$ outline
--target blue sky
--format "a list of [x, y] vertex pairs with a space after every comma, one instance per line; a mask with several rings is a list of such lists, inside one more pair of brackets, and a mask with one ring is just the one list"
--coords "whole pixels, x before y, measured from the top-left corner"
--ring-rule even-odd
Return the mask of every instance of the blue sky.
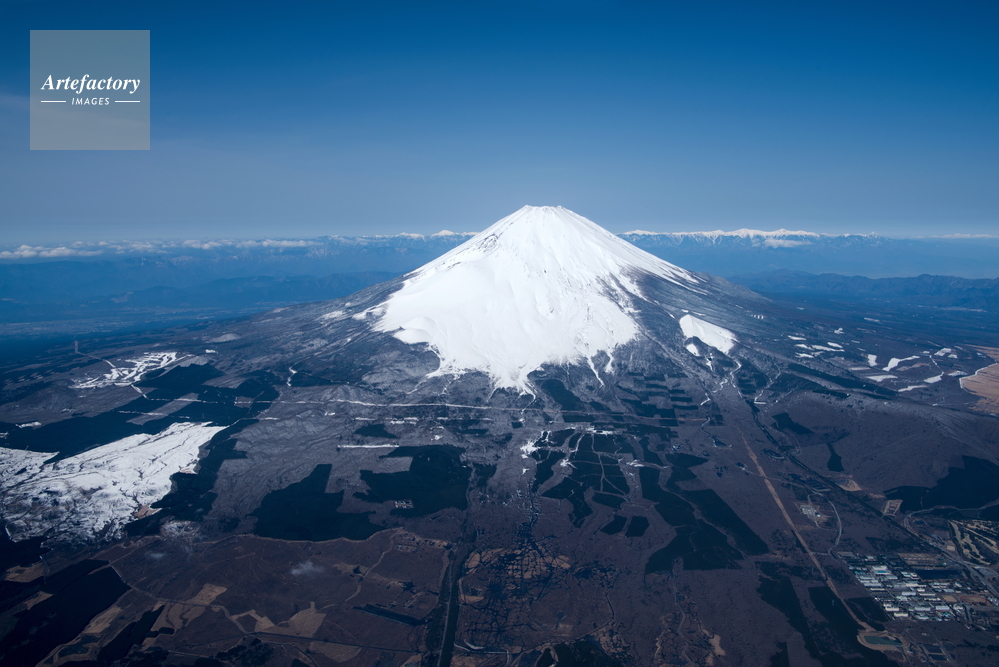
[[[996, 232], [999, 225], [999, 7], [995, 2], [753, 3], [673, 2], [237, 2], [65, 2], [0, 0], [0, 243], [136, 238], [281, 237], [480, 229], [524, 204], [562, 204], [617, 232], [638, 228], [659, 231], [781, 227], [827, 232], [876, 232], [896, 236]], [[29, 29], [98, 29], [151, 29], [151, 151], [29, 151], [27, 90]]]

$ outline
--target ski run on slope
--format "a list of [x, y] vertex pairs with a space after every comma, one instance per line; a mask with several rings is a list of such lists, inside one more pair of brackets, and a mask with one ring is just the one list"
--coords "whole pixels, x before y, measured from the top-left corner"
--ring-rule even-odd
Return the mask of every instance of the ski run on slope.
[[140, 380], [148, 373], [170, 365], [178, 361], [179, 354], [175, 352], [150, 352], [133, 359], [124, 361], [129, 366], [115, 366], [111, 361], [103, 360], [111, 367], [108, 373], [96, 378], [90, 378], [78, 381], [72, 385], [72, 389], [89, 389], [105, 387], [113, 385], [120, 386], [129, 386]]
[[55, 528], [60, 534], [86, 540], [103, 533], [109, 539], [118, 536], [123, 525], [133, 519], [136, 511], [162, 498], [171, 488], [170, 475], [194, 467], [198, 461], [199, 448], [225, 427], [194, 423], [175, 423], [159, 434], [137, 434], [52, 463], [44, 463], [54, 454], [0, 448], [0, 482], [5, 490], [1, 508], [9, 534], [17, 540], [43, 535]]
[[591, 360], [601, 351], [611, 356], [614, 348], [633, 339], [640, 329], [633, 316], [635, 299], [643, 296], [635, 280], [642, 273], [654, 275], [687, 289], [700, 292], [699, 277], [645, 252], [563, 207], [525, 207], [499, 221], [465, 243], [409, 275], [402, 288], [369, 314], [376, 318], [374, 328], [410, 344], [427, 343], [442, 361], [435, 375], [458, 374], [475, 369], [488, 374], [495, 386], [529, 392], [528, 375], [542, 366]]

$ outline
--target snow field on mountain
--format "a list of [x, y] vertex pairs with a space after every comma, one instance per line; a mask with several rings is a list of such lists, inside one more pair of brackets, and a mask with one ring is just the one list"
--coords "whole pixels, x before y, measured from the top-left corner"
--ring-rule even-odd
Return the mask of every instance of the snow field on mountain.
[[[44, 462], [54, 454], [0, 448], [0, 482], [4, 488], [3, 514], [8, 522], [8, 531], [19, 540], [44, 534], [51, 529], [58, 528], [60, 533], [86, 538], [107, 529], [109, 536], [116, 535], [124, 524], [131, 520], [135, 511], [164, 497], [171, 488], [170, 475], [196, 466], [200, 447], [225, 427], [186, 422], [172, 425], [159, 434], [137, 434], [49, 464]], [[40, 505], [48, 506], [45, 512], [38, 511]]]
[[[736, 343], [738, 338], [730, 331], [688, 314], [680, 318], [679, 323], [684, 336], [688, 338], [697, 338], [706, 344], [725, 353], [729, 353]], [[686, 348], [696, 355], [695, 348], [691, 349], [692, 345]]]
[[496, 386], [529, 392], [528, 375], [545, 364], [561, 364], [593, 359], [600, 351], [608, 354], [637, 335], [639, 327], [634, 318], [633, 300], [643, 295], [635, 279], [642, 273], [654, 275], [690, 290], [702, 293], [698, 276], [644, 252], [579, 215], [560, 207], [524, 207], [445, 255], [410, 274], [402, 287], [371, 313], [379, 317], [373, 327], [410, 344], [427, 343], [442, 361], [434, 375], [460, 374], [474, 369], [488, 374]]

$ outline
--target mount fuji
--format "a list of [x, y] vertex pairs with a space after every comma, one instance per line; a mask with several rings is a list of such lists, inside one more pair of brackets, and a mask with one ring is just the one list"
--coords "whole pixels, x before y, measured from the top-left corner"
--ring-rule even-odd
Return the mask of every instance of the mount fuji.
[[[657, 283], [656, 295], [671, 294], [671, 303], [703, 302], [718, 286], [702, 278], [636, 248], [579, 215], [560, 207], [524, 207], [448, 253], [407, 276], [401, 288], [370, 311], [378, 315], [373, 330], [392, 333], [395, 338], [410, 344], [427, 343], [442, 360], [436, 375], [475, 370], [488, 374], [496, 386], [527, 391], [529, 375], [545, 366], [587, 362], [600, 377], [593, 364], [599, 357], [608, 373], [612, 371], [614, 349], [651, 333], [641, 323], [639, 313], [655, 303], [641, 284]], [[671, 314], [691, 338], [700, 333], [703, 340], [723, 341], [721, 348], [729, 352], [735, 336], [688, 314]]]
[[[973, 553], [937, 544], [948, 521], [976, 536], [999, 517], [999, 427], [989, 413], [990, 350], [902, 331], [873, 318], [848, 318], [772, 301], [716, 276], [688, 271], [651, 255], [565, 208], [526, 206], [409, 274], [337, 300], [280, 308], [245, 318], [82, 343], [3, 371], [0, 453], [6, 578], [0, 590], [0, 661], [16, 664], [235, 664], [339, 666], [380, 664], [545, 667], [579, 665], [900, 665], [928, 622], [967, 665], [987, 665], [994, 640], [986, 607], [941, 600], [927, 617], [888, 615], [895, 604], [871, 597], [855, 563], [895, 564], [899, 554], [923, 554], [970, 601], [995, 595], [985, 537]], [[69, 614], [58, 633], [46, 625]]]

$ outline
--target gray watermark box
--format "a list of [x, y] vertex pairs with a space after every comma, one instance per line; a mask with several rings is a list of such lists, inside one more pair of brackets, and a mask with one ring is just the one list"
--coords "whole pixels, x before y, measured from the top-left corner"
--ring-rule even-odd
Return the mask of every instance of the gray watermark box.
[[150, 150], [150, 35], [149, 30], [31, 30], [30, 36], [30, 150]]

